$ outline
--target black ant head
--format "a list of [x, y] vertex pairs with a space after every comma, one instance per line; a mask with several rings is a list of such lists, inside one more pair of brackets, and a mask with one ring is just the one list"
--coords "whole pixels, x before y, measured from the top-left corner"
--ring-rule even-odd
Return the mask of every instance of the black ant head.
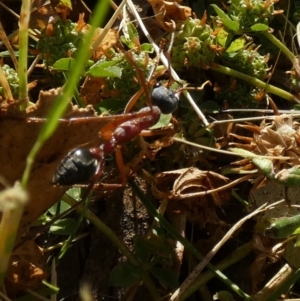
[[164, 114], [170, 114], [174, 112], [178, 106], [179, 99], [177, 97], [174, 92], [170, 89], [165, 87], [160, 83], [156, 83], [153, 89], [151, 96], [152, 104], [160, 108], [161, 112]]

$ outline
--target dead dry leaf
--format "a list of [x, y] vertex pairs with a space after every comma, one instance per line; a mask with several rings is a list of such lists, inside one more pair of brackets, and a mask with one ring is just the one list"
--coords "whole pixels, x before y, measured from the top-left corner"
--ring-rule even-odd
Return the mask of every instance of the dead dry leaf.
[[41, 288], [42, 281], [47, 279], [49, 275], [47, 271], [47, 267], [44, 258], [43, 250], [35, 244], [35, 242], [31, 240], [28, 240], [14, 251], [11, 257], [10, 265], [9, 265], [6, 276], [6, 284], [11, 288], [9, 292], [14, 292], [15, 296], [17, 296], [19, 292], [23, 292], [29, 289], [35, 291]]
[[[173, 171], [165, 172], [156, 175], [152, 189], [155, 196], [160, 199], [164, 199], [166, 198], [174, 200], [178, 200], [190, 198], [195, 197], [195, 193], [214, 189], [229, 183], [229, 179], [223, 176], [213, 172], [209, 171], [202, 171], [196, 168], [192, 167]], [[222, 192], [212, 193], [214, 199], [217, 205], [221, 205], [226, 199], [227, 201], [226, 193]], [[167, 186], [170, 189], [166, 189]]]
[[207, 222], [215, 224], [219, 224], [219, 219], [215, 212], [215, 205], [219, 206], [230, 199], [230, 189], [206, 194], [206, 191], [221, 187], [229, 183], [229, 179], [211, 171], [202, 171], [196, 168], [186, 168], [184, 169], [160, 173], [156, 176], [152, 186], [152, 191], [155, 197], [159, 199], [169, 199], [168, 210], [169, 210], [186, 214], [188, 219], [197, 223], [204, 227]]
[[107, 79], [103, 78], [86, 77], [80, 91], [80, 96], [81, 94], [82, 99], [86, 105], [90, 104], [93, 105], [98, 104], [104, 99], [102, 98], [117, 97], [120, 93], [120, 91], [116, 90], [110, 90], [106, 89], [106, 80]]
[[[108, 56], [109, 58], [109, 50], [116, 45], [117, 42], [119, 41], [118, 34], [117, 30], [113, 29], [109, 29], [109, 31], [101, 42], [101, 43], [94, 52], [93, 54], [93, 58], [96, 62], [97, 61], [104, 55]], [[102, 30], [103, 29], [97, 29], [97, 32], [94, 37], [94, 39], [95, 41], [100, 34], [101, 34]]]
[[167, 31], [170, 32], [174, 31], [173, 25], [171, 21], [172, 20], [176, 23], [179, 21], [184, 21], [191, 16], [191, 8], [186, 6], [182, 6], [177, 3], [182, 1], [172, 1], [152, 0], [148, 0], [148, 1], [151, 5], [155, 15], [158, 25]]
[[30, 25], [29, 25], [31, 29], [42, 29], [46, 27], [48, 23], [50, 17], [54, 17], [57, 16], [57, 15], [52, 5], [49, 1], [43, 0], [34, 0], [31, 6], [30, 23]]

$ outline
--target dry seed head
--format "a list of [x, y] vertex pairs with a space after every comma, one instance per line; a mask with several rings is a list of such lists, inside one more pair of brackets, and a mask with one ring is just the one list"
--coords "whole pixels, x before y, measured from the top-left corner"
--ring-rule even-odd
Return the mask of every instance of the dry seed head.
[[[293, 117], [289, 115], [283, 114], [285, 115], [275, 116], [274, 120], [270, 123], [262, 122], [260, 126], [260, 132], [253, 135], [253, 143], [256, 147], [255, 146], [254, 152], [258, 154], [270, 156], [288, 156], [293, 158], [287, 161], [286, 162], [286, 167], [294, 166], [299, 164], [300, 150], [300, 126], [297, 121], [293, 121]], [[282, 168], [283, 168], [282, 164], [278, 162], [277, 164], [274, 164], [275, 172], [277, 172]]]
[[[266, 156], [290, 157], [291, 158], [285, 161], [277, 160], [272, 160], [275, 174], [276, 173], [283, 169], [292, 167], [300, 164], [300, 126], [299, 122], [293, 120], [293, 116], [284, 114], [285, 115], [275, 116], [274, 121], [268, 122], [265, 119], [259, 126], [247, 124], [246, 125], [240, 124], [236, 126], [252, 131], [253, 133], [253, 138], [249, 140], [249, 137], [246, 137], [235, 134], [231, 134], [231, 136], [244, 142], [244, 144], [236, 142], [230, 144], [247, 150], [249, 150], [256, 154]], [[239, 170], [248, 170], [246, 163], [238, 163], [234, 164], [240, 166]]]

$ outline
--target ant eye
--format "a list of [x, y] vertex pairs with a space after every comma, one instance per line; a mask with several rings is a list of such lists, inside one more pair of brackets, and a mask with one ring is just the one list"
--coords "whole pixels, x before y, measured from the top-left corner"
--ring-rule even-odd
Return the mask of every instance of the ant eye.
[[158, 106], [163, 114], [168, 114], [173, 113], [176, 109], [178, 105], [179, 99], [177, 98], [175, 94], [172, 90], [165, 87], [159, 83], [157, 83], [154, 87], [151, 96], [152, 101], [153, 105]]

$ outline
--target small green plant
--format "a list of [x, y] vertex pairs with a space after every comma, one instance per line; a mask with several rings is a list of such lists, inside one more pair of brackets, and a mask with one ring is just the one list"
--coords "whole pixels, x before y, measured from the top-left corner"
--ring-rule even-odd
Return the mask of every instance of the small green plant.
[[172, 65], [175, 69], [180, 70], [184, 68], [194, 67], [198, 67], [198, 69], [201, 65], [209, 65], [213, 61], [215, 57], [215, 53], [212, 47], [215, 45], [216, 41], [212, 28], [206, 23], [206, 19], [204, 17], [202, 20], [189, 18], [184, 23], [180, 25], [180, 29], [176, 31], [175, 36], [174, 45], [172, 51]]
[[84, 22], [81, 18], [76, 24], [70, 20], [63, 21], [62, 19], [58, 19], [49, 24], [46, 28], [42, 29], [39, 40], [37, 43], [36, 48], [39, 52], [41, 58], [46, 66], [52, 66], [55, 62], [61, 58], [70, 57], [76, 56], [78, 49], [83, 42], [88, 29], [84, 26]]
[[[14, 97], [15, 100], [18, 97], [19, 93], [19, 78], [17, 72], [12, 68], [8, 65], [6, 65], [6, 64], [2, 66], [2, 69], [7, 80], [13, 97]], [[0, 94], [2, 98], [2, 100], [4, 100], [6, 95], [5, 96], [4, 88], [2, 87], [0, 87]]]

